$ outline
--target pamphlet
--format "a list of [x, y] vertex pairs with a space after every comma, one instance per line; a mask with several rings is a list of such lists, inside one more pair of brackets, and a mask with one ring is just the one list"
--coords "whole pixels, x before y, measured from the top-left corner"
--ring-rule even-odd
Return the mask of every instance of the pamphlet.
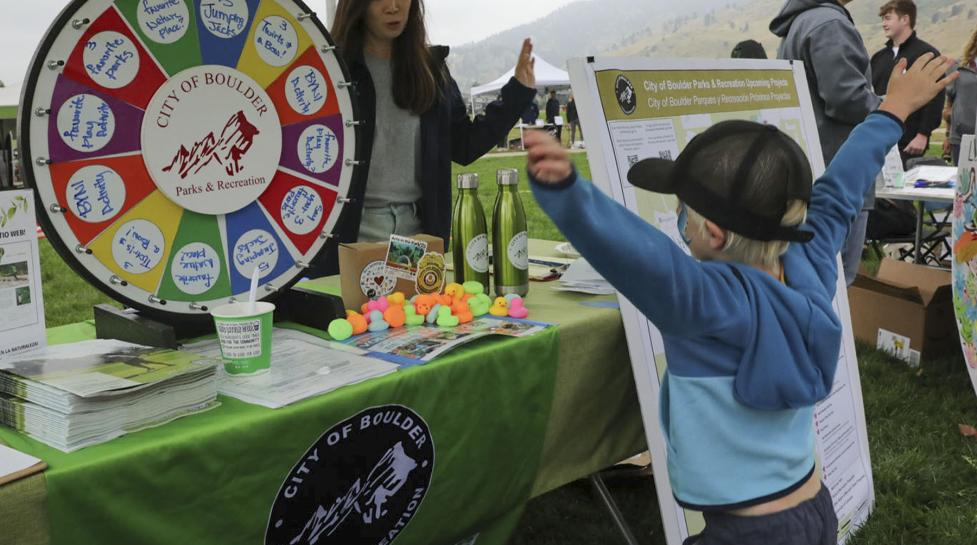
[[[346, 386], [395, 372], [399, 367], [394, 364], [360, 355], [349, 349], [338, 350], [334, 344], [318, 337], [297, 331], [275, 328], [272, 334], [272, 365], [268, 373], [249, 376], [232, 376], [221, 372], [218, 379], [218, 393], [250, 403], [275, 409]], [[219, 358], [221, 354], [217, 338], [184, 346], [184, 350], [205, 356]]]
[[46, 345], [46, 340], [38, 244], [33, 195], [32, 191], [0, 191], [0, 361], [41, 348]]
[[445, 328], [431, 325], [412, 328], [400, 328], [377, 332], [372, 332], [351, 338], [341, 344], [365, 351], [372, 356], [396, 363], [401, 366], [410, 366], [428, 362], [468, 342], [490, 335], [500, 335], [512, 337], [526, 337], [540, 332], [547, 328], [549, 324], [489, 316], [482, 316], [467, 324], [462, 324], [453, 328]]

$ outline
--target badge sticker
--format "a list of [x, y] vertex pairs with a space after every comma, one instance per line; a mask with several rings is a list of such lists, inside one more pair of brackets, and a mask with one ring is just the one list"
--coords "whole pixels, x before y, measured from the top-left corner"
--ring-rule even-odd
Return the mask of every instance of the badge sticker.
[[431, 294], [440, 293], [444, 287], [446, 274], [446, 262], [444, 256], [438, 253], [430, 252], [423, 255], [419, 262], [416, 283], [416, 291], [420, 294]]

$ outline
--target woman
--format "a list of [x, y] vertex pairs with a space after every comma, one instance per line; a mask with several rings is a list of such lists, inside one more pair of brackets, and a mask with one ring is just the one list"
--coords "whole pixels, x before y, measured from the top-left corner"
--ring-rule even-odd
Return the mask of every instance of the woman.
[[[451, 161], [467, 166], [492, 148], [507, 133], [535, 96], [534, 64], [530, 40], [524, 41], [513, 79], [501, 90], [502, 98], [488, 105], [485, 115], [470, 120], [460, 92], [445, 63], [448, 47], [429, 47], [424, 22], [424, 0], [340, 0], [331, 32], [349, 68], [360, 123], [359, 153], [369, 162], [357, 169], [350, 191], [351, 203], [345, 208], [335, 234], [335, 242], [384, 241], [392, 234], [411, 235], [422, 232], [449, 239], [451, 215]], [[320, 255], [312, 275], [335, 273], [335, 248]]]
[[977, 64], [975, 60], [977, 56], [977, 27], [968, 41], [958, 65], [955, 69], [961, 74], [946, 90], [947, 101], [943, 114], [948, 126], [948, 135], [944, 142], [943, 150], [945, 154], [949, 153], [955, 166], [959, 163], [960, 148], [962, 136], [975, 133], [975, 119], [977, 119]]

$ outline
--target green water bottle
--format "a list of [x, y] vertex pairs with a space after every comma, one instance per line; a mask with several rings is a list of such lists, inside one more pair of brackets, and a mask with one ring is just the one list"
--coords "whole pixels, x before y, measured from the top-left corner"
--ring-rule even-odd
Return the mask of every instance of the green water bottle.
[[478, 174], [459, 174], [457, 181], [458, 193], [453, 211], [452, 230], [452, 248], [455, 277], [456, 282], [478, 281], [488, 288], [489, 284], [489, 252], [486, 220], [483, 208], [478, 197]]
[[495, 293], [499, 296], [514, 294], [525, 297], [529, 292], [528, 249], [527, 220], [518, 190], [519, 171], [515, 169], [501, 169], [497, 173], [498, 192], [494, 206], [493, 221], [493, 249]]

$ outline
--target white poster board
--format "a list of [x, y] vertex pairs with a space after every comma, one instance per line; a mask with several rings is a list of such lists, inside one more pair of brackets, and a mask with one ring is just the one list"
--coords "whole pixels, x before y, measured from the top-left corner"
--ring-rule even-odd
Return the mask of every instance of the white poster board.
[[[802, 64], [787, 61], [719, 60], [658, 60], [634, 58], [573, 59], [569, 64], [572, 85], [588, 147], [588, 157], [595, 184], [608, 194], [680, 243], [676, 225], [676, 197], [648, 193], [630, 186], [625, 176], [631, 164], [648, 157], [673, 158], [698, 133], [720, 120], [746, 119], [775, 125], [798, 141], [810, 159], [813, 172], [818, 176], [824, 169], [817, 130]], [[843, 338], [834, 386], [830, 395], [815, 408], [816, 448], [823, 479], [831, 493], [839, 521], [838, 543], [845, 543], [853, 530], [867, 520], [875, 500], [864, 412], [844, 276], [839, 273], [835, 310], [843, 323]], [[704, 525], [701, 514], [683, 509], [674, 500], [667, 475], [665, 442], [659, 427], [659, 392], [666, 361], [661, 333], [623, 296], [620, 301], [647, 439], [652, 455], [658, 498], [669, 545], [680, 545], [686, 537], [699, 533]]]
[[25, 190], [0, 192], [0, 362], [13, 356], [39, 349], [46, 345], [46, 335], [37, 231], [33, 192]]

